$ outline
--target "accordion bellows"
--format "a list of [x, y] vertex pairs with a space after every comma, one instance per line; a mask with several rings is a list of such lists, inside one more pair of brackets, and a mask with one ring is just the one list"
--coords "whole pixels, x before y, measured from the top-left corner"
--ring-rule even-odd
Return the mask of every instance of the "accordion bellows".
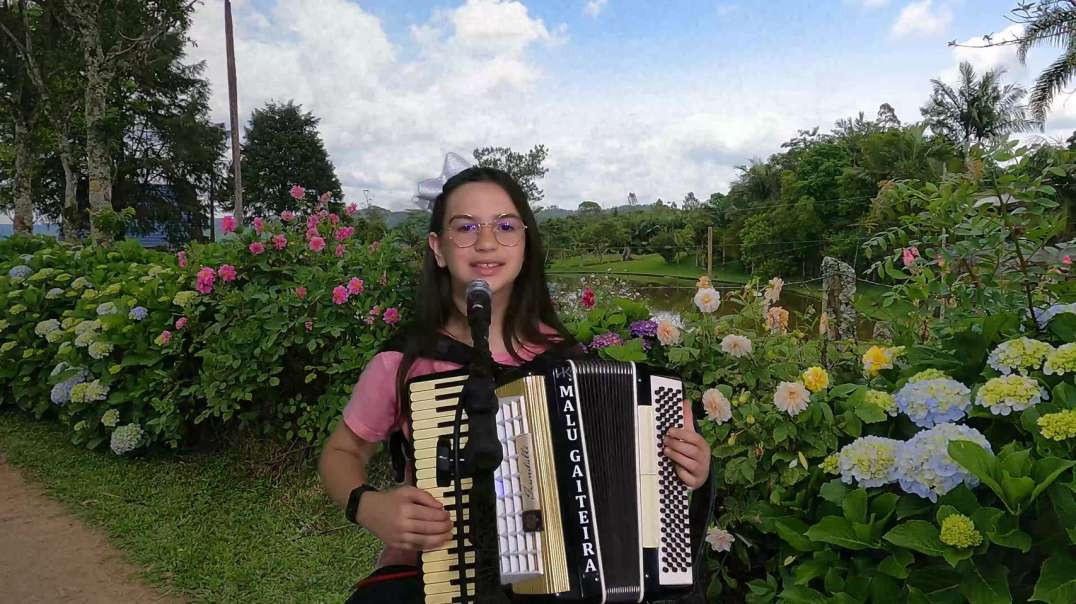
[[480, 575], [471, 538], [496, 530], [495, 563], [501, 584], [516, 600], [626, 602], [675, 597], [688, 591], [693, 579], [688, 522], [688, 492], [663, 452], [662, 440], [668, 428], [684, 425], [682, 381], [634, 363], [583, 360], [565, 362], [501, 385], [496, 391], [501, 404], [496, 423], [505, 456], [494, 477], [496, 528], [488, 515], [482, 515], [484, 527], [470, 523], [471, 479], [462, 479], [463, 499], [456, 503], [451, 478], [437, 462], [453, 432], [453, 419], [466, 374], [458, 372], [425, 376], [409, 383], [417, 487], [428, 490], [454, 516], [462, 512], [465, 536], [464, 569], [459, 569], [455, 538], [441, 549], [422, 553], [422, 574], [427, 604], [458, 602], [462, 585], [473, 595], [473, 578]]

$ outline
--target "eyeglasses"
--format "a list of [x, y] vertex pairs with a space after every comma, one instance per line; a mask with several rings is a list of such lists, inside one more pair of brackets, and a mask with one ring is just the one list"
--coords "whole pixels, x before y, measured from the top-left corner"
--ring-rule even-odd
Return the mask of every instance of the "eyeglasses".
[[459, 248], [471, 247], [477, 243], [480, 231], [484, 227], [489, 226], [492, 231], [497, 242], [502, 246], [513, 247], [519, 244], [523, 239], [527, 227], [520, 218], [512, 216], [501, 216], [490, 222], [481, 223], [465, 218], [457, 218], [452, 220], [449, 225], [448, 237]]

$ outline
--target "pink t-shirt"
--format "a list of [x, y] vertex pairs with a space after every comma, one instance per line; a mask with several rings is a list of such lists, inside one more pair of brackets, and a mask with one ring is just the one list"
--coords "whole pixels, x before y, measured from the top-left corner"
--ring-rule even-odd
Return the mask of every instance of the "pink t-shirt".
[[[406, 418], [397, 419], [396, 375], [403, 356], [401, 352], [389, 351], [379, 353], [373, 357], [358, 379], [350, 398], [343, 412], [343, 422], [359, 437], [369, 442], [383, 442], [394, 432], [402, 427], [409, 436]], [[409, 379], [435, 373], [460, 369], [461, 365], [446, 361], [418, 357], [406, 375]], [[400, 564], [417, 565], [418, 558], [415, 552], [390, 547], [386, 547], [379, 558], [378, 567]], [[535, 345], [523, 345], [516, 350], [525, 363], [542, 352], [545, 348]], [[519, 365], [518, 361], [508, 354], [493, 354], [493, 361], [503, 365]]]

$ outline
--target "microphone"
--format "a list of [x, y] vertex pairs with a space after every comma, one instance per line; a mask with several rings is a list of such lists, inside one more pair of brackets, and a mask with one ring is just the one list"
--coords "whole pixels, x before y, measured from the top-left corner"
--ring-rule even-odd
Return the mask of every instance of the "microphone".
[[468, 321], [474, 330], [476, 320], [484, 320], [487, 333], [490, 320], [491, 300], [492, 293], [489, 284], [483, 280], [474, 280], [467, 285], [466, 292], [466, 300]]

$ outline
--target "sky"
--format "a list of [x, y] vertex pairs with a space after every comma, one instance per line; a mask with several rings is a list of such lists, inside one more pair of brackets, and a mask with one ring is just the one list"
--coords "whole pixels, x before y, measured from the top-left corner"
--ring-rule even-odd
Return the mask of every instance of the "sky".
[[[399, 210], [411, 207], [417, 181], [439, 175], [446, 151], [469, 157], [477, 146], [507, 146], [519, 152], [543, 143], [548, 150], [544, 205], [574, 208], [585, 199], [609, 206], [624, 204], [630, 191], [642, 202], [682, 200], [689, 191], [701, 199], [726, 190], [737, 175], [736, 166], [770, 156], [801, 129], [831, 130], [835, 121], [862, 112], [873, 118], [880, 104], [888, 101], [905, 123], [920, 120], [919, 109], [930, 95], [930, 78], [955, 79], [960, 60], [969, 60], [980, 70], [1004, 65], [1008, 80], [1028, 85], [1058, 51], [1046, 46], [1033, 50], [1025, 67], [1018, 63], [1012, 46], [977, 49], [948, 47], [948, 40], [977, 44], [983, 34], [1011, 35], [1015, 26], [1005, 19], [1016, 0], [773, 0], [768, 2], [651, 0], [234, 0], [240, 121], [246, 125], [252, 108], [293, 100], [320, 119], [319, 129], [347, 199]], [[188, 60], [206, 62], [204, 75], [212, 85], [212, 121], [228, 122], [223, 0], [206, 0], [194, 14]], [[1076, 104], [1064, 93], [1051, 110], [1043, 137], [1063, 141], [1076, 127]]]

